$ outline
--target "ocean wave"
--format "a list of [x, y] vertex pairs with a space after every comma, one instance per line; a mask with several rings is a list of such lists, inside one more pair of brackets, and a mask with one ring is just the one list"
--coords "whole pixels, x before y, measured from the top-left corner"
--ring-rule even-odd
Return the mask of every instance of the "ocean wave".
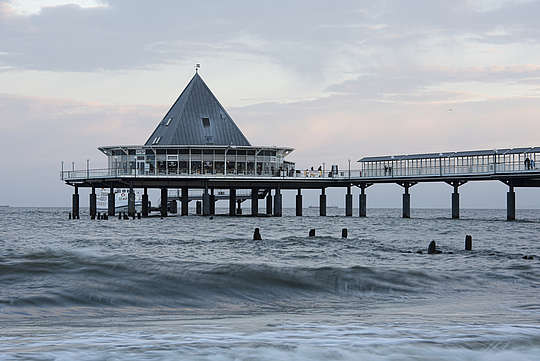
[[173, 260], [159, 260], [128, 256], [100, 256], [91, 252], [75, 252], [46, 250], [17, 257], [0, 258], [0, 281], [4, 286], [0, 292], [0, 304], [12, 306], [84, 305], [89, 306], [105, 305], [112, 306], [146, 306], [150, 305], [196, 307], [209, 307], [224, 303], [241, 305], [248, 303], [256, 303], [261, 305], [286, 304], [291, 300], [310, 300], [314, 302], [321, 297], [327, 299], [348, 297], [357, 298], [376, 294], [391, 295], [413, 295], [420, 292], [428, 292], [430, 287], [444, 281], [441, 277], [418, 270], [393, 270], [370, 267], [302, 267], [241, 263], [216, 264]]

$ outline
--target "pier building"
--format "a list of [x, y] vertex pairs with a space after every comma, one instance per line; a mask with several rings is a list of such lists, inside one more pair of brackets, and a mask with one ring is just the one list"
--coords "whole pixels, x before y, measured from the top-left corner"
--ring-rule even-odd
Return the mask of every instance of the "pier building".
[[[359, 217], [367, 216], [367, 188], [378, 183], [395, 183], [403, 188], [403, 218], [410, 218], [410, 187], [422, 182], [445, 182], [454, 188], [451, 196], [452, 218], [459, 218], [459, 187], [468, 182], [490, 180], [503, 182], [508, 186], [507, 201], [507, 220], [515, 219], [515, 187], [540, 187], [540, 147], [527, 147], [507, 149], [368, 157], [358, 160], [359, 169], [339, 170], [336, 165], [327, 170], [324, 166], [317, 170], [299, 170], [287, 158], [294, 148], [274, 146], [252, 146], [205, 83], [197, 71], [191, 80], [148, 138], [144, 144], [103, 146], [98, 148], [108, 158], [107, 169], [61, 170], [61, 179], [75, 189], [72, 199], [72, 217], [79, 218], [79, 187], [90, 188], [90, 218], [96, 218], [96, 189], [108, 188], [108, 216], [115, 215], [115, 188], [128, 189], [128, 215], [135, 216], [135, 189], [142, 189], [142, 216], [147, 217], [151, 211], [147, 189], [160, 189], [159, 213], [162, 217], [176, 211], [176, 203], [180, 202], [180, 215], [187, 215], [189, 200], [200, 200], [202, 215], [214, 215], [216, 200], [227, 198], [229, 202], [229, 216], [241, 214], [240, 203], [247, 199], [251, 200], [251, 215], [282, 216], [282, 189], [296, 189], [296, 216], [302, 216], [302, 189], [319, 189], [319, 215], [326, 216], [326, 188], [335, 187], [345, 189], [345, 216], [353, 216], [353, 202], [352, 187], [358, 187], [360, 191], [358, 202]], [[266, 209], [260, 213], [258, 207], [259, 199], [265, 199]], [[193, 190], [198, 190], [199, 195], [193, 196]]]

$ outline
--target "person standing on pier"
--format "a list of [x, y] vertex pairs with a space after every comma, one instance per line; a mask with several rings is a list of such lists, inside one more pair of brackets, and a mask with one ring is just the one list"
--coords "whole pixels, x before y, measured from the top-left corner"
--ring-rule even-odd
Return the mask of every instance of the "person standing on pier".
[[531, 163], [529, 158], [527, 157], [524, 162], [525, 166], [525, 169], [528, 170], [531, 168]]

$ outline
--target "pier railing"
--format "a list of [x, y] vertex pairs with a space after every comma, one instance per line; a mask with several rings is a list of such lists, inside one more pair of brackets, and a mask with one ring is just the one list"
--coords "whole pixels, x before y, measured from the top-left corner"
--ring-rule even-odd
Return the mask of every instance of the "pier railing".
[[529, 173], [540, 172], [540, 168], [536, 165], [530, 166], [517, 162], [503, 162], [478, 165], [433, 166], [412, 167], [408, 166], [402, 167], [392, 167], [358, 170], [330, 172], [321, 170], [297, 170], [288, 172], [264, 173], [252, 173], [230, 172], [226, 174], [214, 172], [194, 173], [167, 173], [163, 172], [117, 169], [91, 169], [62, 171], [60, 175], [61, 179], [66, 181], [75, 180], [127, 177], [190, 177], [202, 177], [207, 176], [229, 178], [243, 177], [290, 178], [332, 178], [341, 180], [346, 179], [394, 178], [413, 177], [439, 177], [500, 174]]

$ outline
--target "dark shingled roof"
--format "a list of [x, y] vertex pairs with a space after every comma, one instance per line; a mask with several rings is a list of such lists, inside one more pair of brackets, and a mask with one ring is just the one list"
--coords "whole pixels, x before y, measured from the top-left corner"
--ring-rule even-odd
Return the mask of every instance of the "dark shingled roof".
[[248, 141], [197, 72], [173, 105], [148, 139], [144, 145], [220, 145], [251, 146]]

